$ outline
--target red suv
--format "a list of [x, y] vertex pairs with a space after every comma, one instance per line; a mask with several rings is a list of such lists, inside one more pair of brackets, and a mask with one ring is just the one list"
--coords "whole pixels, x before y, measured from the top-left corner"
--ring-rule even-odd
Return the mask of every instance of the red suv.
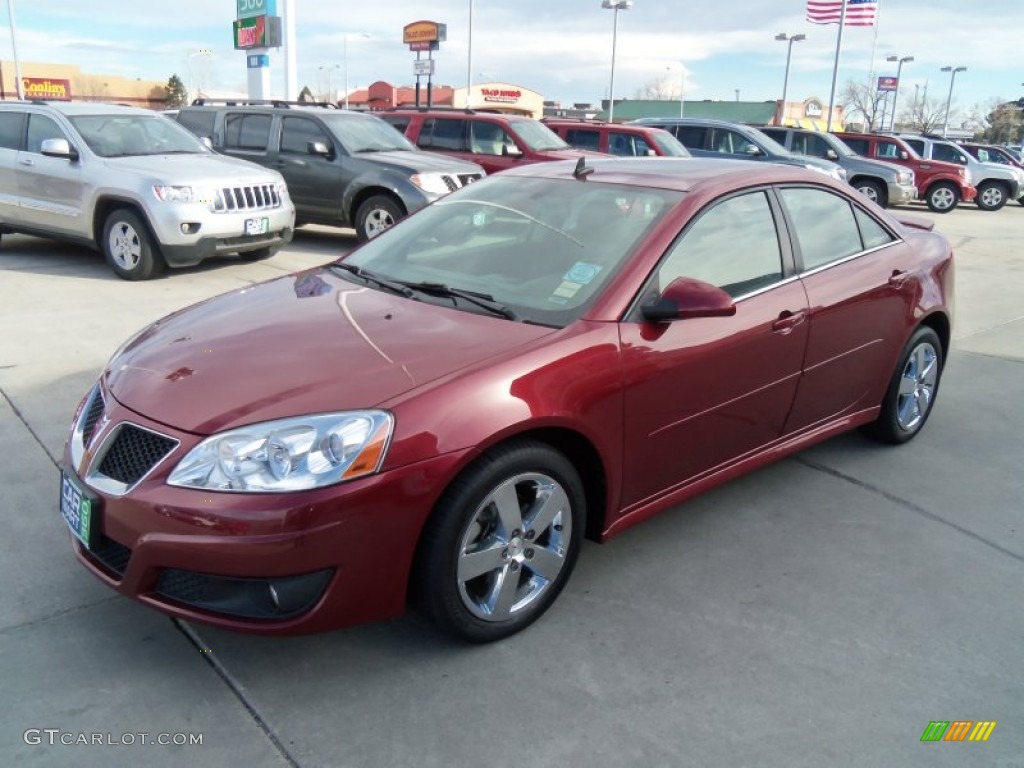
[[855, 152], [867, 158], [888, 161], [914, 170], [919, 199], [924, 200], [933, 212], [944, 213], [953, 210], [960, 201], [971, 202], [977, 193], [967, 168], [952, 163], [922, 159], [907, 143], [897, 136], [850, 133], [835, 133]]
[[658, 156], [691, 157], [690, 153], [682, 143], [666, 130], [652, 126], [554, 118], [546, 118], [541, 121], [573, 147], [601, 152], [618, 156]]
[[470, 110], [435, 109], [426, 110], [398, 109], [374, 114], [405, 134], [407, 138], [420, 148], [451, 155], [480, 164], [490, 174], [525, 164], [569, 159], [575, 160], [582, 156], [605, 156], [601, 153], [588, 152], [572, 148], [542, 122], [526, 117]]

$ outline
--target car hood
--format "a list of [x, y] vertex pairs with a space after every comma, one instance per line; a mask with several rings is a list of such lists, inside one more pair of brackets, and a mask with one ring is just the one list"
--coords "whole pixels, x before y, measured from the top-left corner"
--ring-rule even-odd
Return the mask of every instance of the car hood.
[[842, 156], [840, 164], [850, 170], [885, 172], [892, 174], [894, 178], [899, 174], [908, 172], [907, 168], [888, 162], [866, 158], [858, 156]]
[[465, 174], [472, 173], [483, 174], [483, 169], [475, 163], [433, 152], [416, 150], [393, 150], [389, 151], [356, 153], [354, 157], [372, 162], [386, 164], [405, 169], [411, 172], [434, 172], [452, 174]]
[[104, 158], [103, 162], [112, 170], [152, 179], [156, 182], [172, 185], [181, 184], [216, 186], [222, 184], [235, 185], [249, 183], [264, 183], [283, 180], [279, 173], [247, 161], [211, 153], [207, 154], [163, 154]]
[[610, 156], [605, 153], [573, 148], [562, 149], [540, 150], [541, 154], [553, 160], [577, 160], [581, 157], [598, 158], [606, 158]]
[[791, 153], [786, 156], [772, 157], [772, 161], [804, 167], [811, 166], [825, 171], [832, 172], [836, 170], [839, 166], [834, 162], [813, 156]]
[[106, 389], [123, 405], [151, 419], [182, 430], [204, 435], [247, 424], [297, 415], [373, 407], [442, 376], [462, 370], [553, 332], [551, 328], [524, 324], [408, 299], [349, 282], [324, 267], [280, 278], [210, 299], [167, 317], [143, 330], [113, 357], [106, 372]]

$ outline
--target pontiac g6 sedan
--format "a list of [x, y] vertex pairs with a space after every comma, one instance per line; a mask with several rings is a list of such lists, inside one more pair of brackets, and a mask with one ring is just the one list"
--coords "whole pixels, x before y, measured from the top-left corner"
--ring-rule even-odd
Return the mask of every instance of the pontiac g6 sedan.
[[951, 246], [925, 224], [901, 223], [846, 185], [804, 169], [759, 163], [691, 159], [587, 160], [539, 164], [495, 175], [432, 204], [335, 263], [235, 291], [173, 314], [140, 332], [116, 353], [75, 414], [62, 469], [61, 508], [80, 562], [110, 587], [168, 614], [237, 630], [279, 635], [327, 630], [399, 615], [411, 601], [444, 629], [473, 642], [496, 640], [523, 629], [549, 608], [567, 582], [585, 536], [602, 541], [717, 484], [854, 427], [890, 444], [912, 439], [932, 410], [950, 340], [953, 275]]

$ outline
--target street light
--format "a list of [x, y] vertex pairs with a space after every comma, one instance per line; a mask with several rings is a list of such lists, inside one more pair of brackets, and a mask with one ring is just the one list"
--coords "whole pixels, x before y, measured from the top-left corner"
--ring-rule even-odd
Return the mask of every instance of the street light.
[[955, 77], [958, 72], [966, 71], [968, 67], [962, 66], [953, 67], [951, 66], [945, 66], [939, 71], [946, 72], [951, 72], [950, 86], [946, 104], [944, 125], [943, 130], [943, 139], [947, 136], [949, 117], [953, 88]]
[[779, 118], [779, 125], [784, 124], [785, 120], [786, 101], [793, 43], [807, 39], [805, 34], [798, 34], [790, 36], [786, 33], [780, 33], [775, 36], [775, 40], [780, 41], [788, 41], [787, 55], [782, 96], [781, 108]]
[[199, 50], [188, 53], [187, 62], [189, 75], [188, 102], [191, 103], [194, 98], [193, 85], [193, 78], [192, 59], [197, 56], [203, 56], [212, 57], [212, 51], [208, 50]]
[[609, 122], [613, 122], [614, 114], [614, 84], [617, 32], [617, 26], [618, 12], [621, 10], [628, 10], [633, 7], [633, 0], [602, 0], [602, 8], [614, 10], [613, 35], [611, 70], [611, 75], [609, 91]]
[[894, 99], [892, 107], [892, 111], [890, 121], [890, 131], [895, 133], [896, 106], [898, 98], [898, 94], [901, 81], [901, 76], [902, 64], [914, 61], [914, 56], [908, 56], [900, 57], [897, 55], [891, 55], [886, 58], [886, 62], [898, 62], [896, 82], [896, 89], [894, 92]]
[[[318, 66], [318, 73], [323, 71], [323, 70], [327, 70], [327, 100], [332, 102], [334, 101], [333, 86], [333, 70], [341, 69], [341, 65], [336, 64], [332, 65], [322, 65]], [[318, 74], [317, 82], [319, 85], [320, 79]]]
[[355, 36], [367, 39], [371, 37], [369, 33], [365, 32], [359, 32], [355, 33], [345, 33], [343, 39], [344, 82], [345, 93], [344, 102], [344, 109], [348, 110], [349, 104], [348, 55], [347, 57], [348, 42], [349, 36]]
[[[684, 118], [685, 79], [686, 72], [685, 67], [682, 62], [675, 62], [679, 65], [681, 73], [680, 80], [680, 103], [679, 118]], [[665, 68], [670, 71], [671, 67]]]

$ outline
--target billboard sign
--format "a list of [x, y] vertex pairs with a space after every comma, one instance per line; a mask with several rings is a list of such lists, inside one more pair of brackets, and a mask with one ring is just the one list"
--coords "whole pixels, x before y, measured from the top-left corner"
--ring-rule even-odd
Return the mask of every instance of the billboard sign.
[[435, 60], [431, 59], [419, 59], [414, 61], [413, 74], [416, 76], [432, 76], [435, 72]]
[[877, 92], [894, 92], [898, 90], [899, 81], [897, 77], [881, 76], [878, 79]]
[[252, 18], [239, 19], [233, 22], [234, 48], [240, 50], [255, 48], [281, 47], [282, 43], [282, 31], [281, 18], [274, 16], [257, 16]]
[[418, 21], [407, 25], [403, 29], [403, 42], [407, 44], [422, 43], [441, 42], [446, 41], [447, 25], [429, 21]]
[[277, 16], [276, 0], [236, 0], [236, 19], [241, 19], [254, 17], [263, 15], [270, 16]]
[[35, 100], [68, 101], [72, 100], [70, 80], [64, 79], [22, 77], [22, 91], [26, 100]]

